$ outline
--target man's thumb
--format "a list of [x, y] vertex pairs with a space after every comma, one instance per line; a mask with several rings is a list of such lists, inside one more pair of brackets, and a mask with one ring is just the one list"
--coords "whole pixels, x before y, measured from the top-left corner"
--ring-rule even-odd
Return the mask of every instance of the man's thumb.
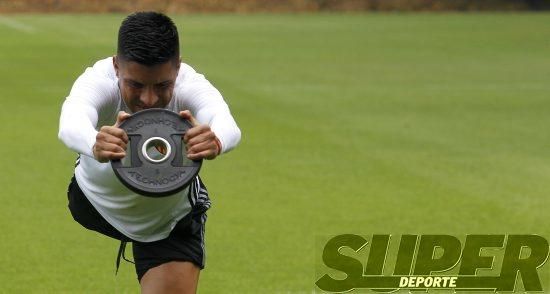
[[126, 111], [119, 111], [115, 125], [117, 127], [126, 119], [131, 116], [130, 114], [125, 112]]
[[189, 121], [193, 126], [195, 126], [199, 125], [199, 122], [193, 117], [192, 113], [188, 110], [183, 110], [185, 111], [180, 111], [180, 116], [185, 119]]

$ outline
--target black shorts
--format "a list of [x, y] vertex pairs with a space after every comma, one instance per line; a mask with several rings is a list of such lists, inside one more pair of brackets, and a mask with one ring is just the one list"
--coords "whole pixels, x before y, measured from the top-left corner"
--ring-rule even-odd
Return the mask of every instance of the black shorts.
[[149, 242], [141, 242], [130, 239], [116, 229], [101, 216], [89, 201], [80, 188], [73, 176], [68, 188], [68, 206], [73, 217], [76, 221], [86, 228], [118, 240], [122, 241], [117, 260], [117, 270], [121, 253], [123, 255], [126, 242], [132, 242], [133, 253], [136, 272], [139, 281], [149, 269], [170, 261], [189, 261], [203, 269], [205, 264], [205, 259], [204, 234], [206, 218], [206, 211], [210, 205], [205, 187], [199, 179], [200, 185], [198, 191], [204, 191], [201, 195], [202, 201], [191, 201], [193, 208], [191, 212], [178, 222], [168, 237], [159, 241]]

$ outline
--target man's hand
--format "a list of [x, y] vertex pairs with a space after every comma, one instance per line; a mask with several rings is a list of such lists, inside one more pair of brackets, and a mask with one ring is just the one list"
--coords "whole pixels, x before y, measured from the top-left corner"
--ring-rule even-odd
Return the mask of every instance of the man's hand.
[[186, 145], [187, 153], [187, 157], [192, 160], [207, 159], [214, 159], [221, 151], [221, 145], [219, 140], [208, 125], [198, 123], [189, 110], [186, 110], [179, 113], [181, 117], [190, 121], [193, 126], [185, 134], [183, 138]]
[[131, 115], [123, 111], [120, 111], [117, 116], [117, 120], [114, 126], [103, 126], [101, 128], [96, 136], [96, 142], [93, 147], [93, 154], [96, 160], [100, 162], [107, 162], [112, 159], [119, 159], [125, 157], [126, 153], [127, 144], [129, 140], [125, 131], [118, 127], [122, 122]]

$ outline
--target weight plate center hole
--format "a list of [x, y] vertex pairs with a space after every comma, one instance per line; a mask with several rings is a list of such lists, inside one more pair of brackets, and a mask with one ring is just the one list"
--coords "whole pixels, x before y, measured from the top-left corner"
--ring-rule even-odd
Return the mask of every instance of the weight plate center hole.
[[170, 156], [171, 152], [171, 147], [169, 143], [166, 139], [159, 137], [153, 137], [148, 139], [147, 139], [143, 145], [142, 152], [144, 157], [149, 161], [155, 163], [159, 163], [164, 161]]

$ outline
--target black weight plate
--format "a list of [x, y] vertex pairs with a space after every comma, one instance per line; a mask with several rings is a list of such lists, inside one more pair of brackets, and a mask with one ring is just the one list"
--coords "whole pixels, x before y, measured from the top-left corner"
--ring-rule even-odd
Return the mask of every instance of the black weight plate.
[[161, 197], [171, 195], [185, 188], [198, 173], [203, 160], [195, 161], [187, 159], [183, 139], [183, 135], [192, 125], [176, 113], [165, 109], [147, 109], [135, 113], [121, 123], [119, 127], [126, 131], [129, 139], [126, 157], [121, 160], [112, 160], [111, 165], [118, 179], [131, 190], [142, 195], [152, 197]]

